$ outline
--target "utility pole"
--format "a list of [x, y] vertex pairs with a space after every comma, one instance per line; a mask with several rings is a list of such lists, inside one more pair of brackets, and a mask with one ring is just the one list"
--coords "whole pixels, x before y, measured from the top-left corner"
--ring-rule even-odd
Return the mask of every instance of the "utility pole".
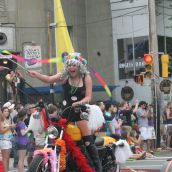
[[152, 53], [154, 57], [154, 66], [157, 66], [155, 67], [154, 68], [154, 73], [159, 76], [159, 66], [158, 51], [158, 45], [157, 36], [156, 21], [155, 4], [155, 0], [148, 0], [148, 4], [149, 16], [149, 49], [150, 53]]
[[[50, 59], [52, 57], [51, 50], [52, 52], [51, 41], [51, 36], [50, 21], [50, 13], [48, 13], [48, 54]], [[50, 90], [51, 100], [53, 104], [55, 103], [54, 98], [54, 84], [50, 84]], [[50, 62], [50, 76], [51, 76], [53, 72], [52, 71], [52, 65]]]
[[154, 76], [152, 82], [152, 87], [154, 107], [154, 112], [156, 117], [155, 121], [156, 139], [156, 147], [160, 147], [160, 111], [159, 105], [160, 103], [158, 101], [160, 96], [158, 95], [160, 94], [158, 85], [156, 81], [156, 76], [159, 76], [159, 65], [158, 48], [157, 32], [156, 25], [156, 19], [155, 0], [148, 0], [148, 4], [149, 18], [149, 49], [150, 53], [152, 53], [154, 57]]

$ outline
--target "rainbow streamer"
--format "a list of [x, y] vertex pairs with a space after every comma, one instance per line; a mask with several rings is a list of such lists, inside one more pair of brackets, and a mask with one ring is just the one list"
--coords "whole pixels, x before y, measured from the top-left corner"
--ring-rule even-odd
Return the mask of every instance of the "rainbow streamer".
[[90, 67], [89, 67], [92, 71], [96, 77], [102, 85], [104, 88], [109, 97], [112, 97], [112, 94], [108, 86], [105, 81], [98, 72], [94, 69]]
[[[26, 59], [23, 57], [15, 55], [10, 52], [6, 50], [0, 50], [0, 53], [4, 55], [12, 55], [12, 57], [19, 61], [23, 62], [27, 62], [27, 61], [35, 63], [55, 63], [62, 62], [62, 57], [60, 58], [50, 58], [41, 60], [31, 59]], [[89, 67], [99, 81], [101, 83], [109, 97], [112, 97], [112, 94], [108, 86], [105, 81], [97, 71], [89, 66]]]
[[16, 55], [12, 54], [12, 53], [6, 50], [0, 50], [0, 53], [4, 55], [12, 55], [12, 57], [19, 61], [24, 62], [39, 63], [46, 63], [44, 64], [49, 63], [57, 63], [63, 60], [62, 59], [61, 57], [57, 58], [51, 58], [38, 60], [36, 59], [27, 59], [23, 57]]

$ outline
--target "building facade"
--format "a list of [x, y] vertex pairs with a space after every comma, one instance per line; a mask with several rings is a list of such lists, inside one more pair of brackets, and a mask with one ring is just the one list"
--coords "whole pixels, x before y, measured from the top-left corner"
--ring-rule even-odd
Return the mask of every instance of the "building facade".
[[[98, 71], [103, 77], [108, 84], [112, 86], [114, 85], [114, 70], [112, 66], [109, 72], [108, 66], [113, 64], [112, 35], [112, 27], [110, 6], [110, 2], [105, 0], [96, 0], [92, 1], [88, 0], [61, 0], [62, 5], [72, 42], [75, 50], [81, 52], [85, 58], [87, 58], [92, 67]], [[10, 23], [14, 24], [15, 34], [13, 39], [7, 33], [8, 40], [15, 41], [15, 46], [10, 48], [0, 46], [1, 49], [8, 49], [19, 52], [21, 56], [25, 56], [25, 53], [29, 54], [29, 53], [37, 51], [39, 55], [39, 58], [46, 59], [51, 54], [52, 58], [56, 56], [55, 52], [54, 29], [52, 26], [51, 31], [51, 43], [49, 42], [48, 31], [49, 24], [54, 23], [54, 9], [53, 0], [49, 1], [44, 1], [40, 0], [36, 1], [29, 1], [15, 0], [12, 2], [8, 0], [1, 0], [1, 4], [3, 4], [3, 8], [0, 10], [3, 14], [0, 19], [1, 27], [5, 27], [5, 23]], [[50, 74], [50, 68], [52, 69], [51, 74], [56, 73], [56, 65], [47, 64], [41, 65], [33, 65], [34, 69], [46, 74]], [[30, 78], [23, 72], [26, 81], [30, 82], [33, 87], [47, 87], [47, 94], [49, 88], [46, 84], [36, 80]], [[107, 99], [109, 98], [102, 88], [100, 92], [95, 92], [95, 99], [99, 98], [102, 99]], [[94, 75], [92, 74], [95, 86], [101, 85]], [[17, 61], [26, 68], [30, 65]], [[49, 46], [51, 46], [51, 53], [49, 53]], [[5, 17], [3, 15], [6, 14]]]
[[[166, 0], [160, 1], [155, 1], [155, 7], [154, 11], [150, 11], [149, 4], [148, 0], [119, 1], [115, 0], [111, 0], [112, 21], [113, 31], [113, 46], [115, 66], [116, 71], [115, 72], [115, 83], [119, 83], [120, 87], [115, 90], [115, 97], [118, 97], [120, 102], [125, 96], [121, 93], [125, 94], [124, 88], [128, 87], [132, 88], [131, 96], [128, 98], [134, 101], [135, 99], [144, 100], [151, 103], [155, 97], [153, 87], [154, 82], [158, 86], [162, 82], [161, 73], [161, 62], [160, 57], [161, 53], [167, 53], [172, 55], [171, 46], [172, 34], [171, 27], [170, 22], [171, 24], [171, 2]], [[134, 80], [134, 76], [144, 71], [144, 63], [143, 58], [144, 54], [148, 54], [153, 53], [154, 60], [155, 64], [154, 69], [158, 71], [158, 75], [154, 79], [144, 79], [144, 84], [142, 85], [137, 84]], [[158, 45], [158, 52], [150, 52], [150, 44], [151, 34], [157, 34], [157, 42], [153, 42]], [[150, 19], [150, 13], [156, 13], [156, 22], [154, 27], [157, 33], [151, 33], [150, 30], [152, 23]], [[156, 91], [160, 94], [161, 99], [164, 100], [164, 97], [171, 100], [170, 95], [168, 96], [164, 95], [159, 89], [159, 86]], [[126, 99], [129, 97], [126, 94]]]
[[[62, 5], [68, 28], [75, 51], [81, 52], [87, 59], [91, 67], [95, 69], [105, 80], [108, 85], [112, 86], [113, 99], [120, 102], [126, 99], [132, 102], [136, 99], [152, 102], [151, 80], [145, 79], [144, 85], [141, 86], [135, 83], [133, 79], [134, 75], [144, 70], [143, 57], [144, 53], [149, 53], [150, 47], [149, 43], [150, 29], [148, 4], [148, 0], [93, 0], [61, 0]], [[21, 56], [25, 56], [25, 52], [35, 51], [35, 48], [39, 54], [39, 58], [44, 59], [56, 56], [55, 51], [54, 26], [49, 29], [49, 25], [54, 23], [54, 6], [53, 0], [45, 1], [39, 0], [35, 1], [31, 0], [27, 1], [19, 0], [0, 0], [0, 14], [1, 32], [4, 28], [5, 31], [10, 30], [7, 34], [8, 39], [7, 43], [15, 43], [8, 47], [0, 44], [0, 49], [8, 49], [19, 52]], [[172, 34], [171, 27], [171, 2], [167, 0], [160, 1], [156, 0], [156, 25], [158, 40], [158, 51], [168, 53], [171, 55], [171, 38]], [[43, 64], [39, 65], [34, 65], [34, 69], [46, 74], [54, 74], [56, 71], [56, 65], [48, 64]], [[43, 86], [46, 94], [49, 92], [49, 86], [37, 80], [30, 78], [23, 72], [26, 81], [30, 82], [36, 89], [38, 86], [40, 91]], [[94, 100], [100, 99], [107, 100], [109, 98], [105, 91], [95, 89], [94, 94]], [[93, 73], [93, 84], [98, 87], [100, 84]], [[128, 87], [132, 88], [132, 94], [128, 95], [128, 91], [123, 88]], [[28, 67], [26, 63], [20, 62], [21, 65]], [[160, 78], [156, 80], [158, 83], [162, 80]], [[50, 35], [48, 34], [50, 30]]]

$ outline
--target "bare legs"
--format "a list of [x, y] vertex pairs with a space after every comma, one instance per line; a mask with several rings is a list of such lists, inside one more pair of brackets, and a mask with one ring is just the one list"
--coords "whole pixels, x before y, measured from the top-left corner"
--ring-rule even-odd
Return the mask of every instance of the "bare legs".
[[171, 147], [171, 143], [172, 135], [171, 136], [172, 133], [168, 133], [167, 138], [167, 146], [168, 148]]
[[9, 170], [9, 162], [11, 149], [3, 149], [2, 151], [1, 149], [2, 155], [3, 164], [4, 168], [4, 172], [8, 172]]
[[81, 131], [82, 136], [92, 135], [90, 134], [92, 133], [88, 126], [88, 121], [82, 120], [83, 121], [79, 121], [78, 120], [77, 125]]
[[23, 172], [24, 168], [24, 161], [26, 154], [26, 150], [18, 150], [19, 157], [18, 166], [18, 172]]
[[102, 168], [100, 159], [98, 153], [98, 152], [94, 143], [94, 141], [91, 130], [88, 126], [88, 121], [82, 120], [83, 121], [79, 121], [77, 124], [81, 131], [82, 136], [83, 140], [84, 143], [87, 151], [94, 165], [95, 169], [96, 172], [102, 172]]

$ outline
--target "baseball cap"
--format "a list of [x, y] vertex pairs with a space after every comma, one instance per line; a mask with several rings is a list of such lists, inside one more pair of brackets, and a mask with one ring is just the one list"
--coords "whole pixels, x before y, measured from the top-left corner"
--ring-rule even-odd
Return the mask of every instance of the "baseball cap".
[[8, 107], [6, 108], [10, 109], [14, 108], [15, 104], [10, 103], [12, 102], [7, 102], [2, 106], [4, 107]]

